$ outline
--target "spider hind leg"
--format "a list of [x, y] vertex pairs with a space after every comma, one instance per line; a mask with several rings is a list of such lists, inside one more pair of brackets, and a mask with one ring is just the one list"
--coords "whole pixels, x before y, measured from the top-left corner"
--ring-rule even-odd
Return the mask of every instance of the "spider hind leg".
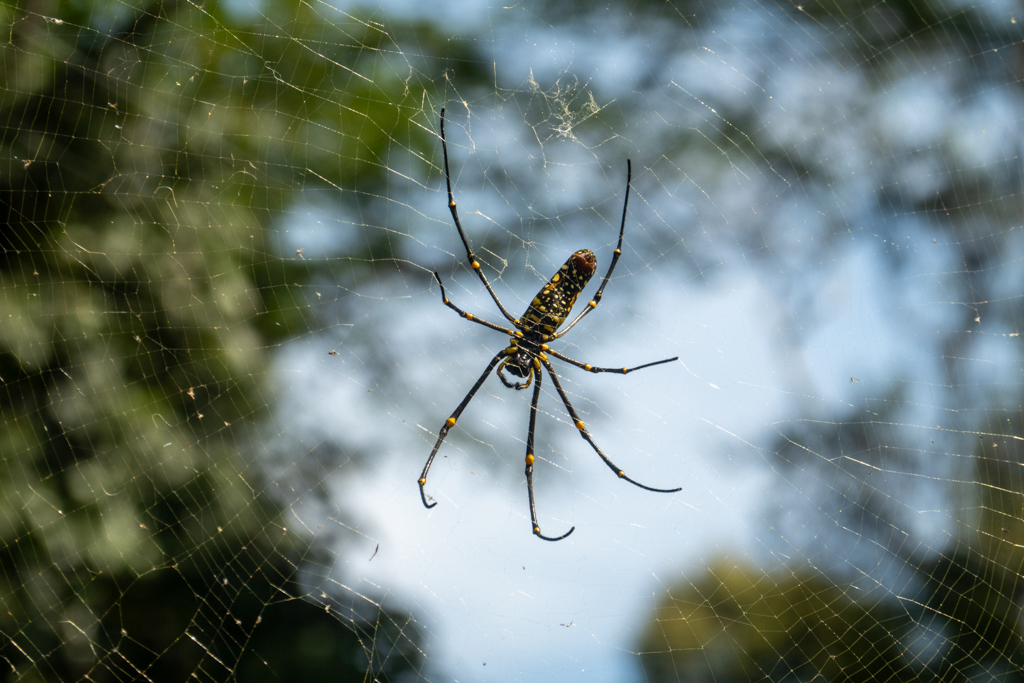
[[597, 445], [576, 412], [558, 378], [551, 363], [546, 357], [542, 357], [542, 361], [548, 372], [562, 401], [564, 406], [572, 421], [578, 430], [580, 435], [592, 448], [607, 466], [620, 478], [642, 489], [654, 492], [667, 493], [674, 493], [680, 491], [682, 487], [668, 489], [656, 488], [639, 483], [626, 475], [623, 470], [612, 462]]
[[536, 382], [531, 403], [530, 417], [525, 460], [525, 473], [527, 481], [532, 528], [533, 533], [540, 539], [553, 542], [561, 540], [572, 534], [575, 529], [574, 525], [568, 532], [556, 537], [550, 537], [542, 534], [537, 519], [533, 481], [533, 467], [535, 458], [533, 454], [537, 411], [542, 381], [542, 373], [537, 362]]

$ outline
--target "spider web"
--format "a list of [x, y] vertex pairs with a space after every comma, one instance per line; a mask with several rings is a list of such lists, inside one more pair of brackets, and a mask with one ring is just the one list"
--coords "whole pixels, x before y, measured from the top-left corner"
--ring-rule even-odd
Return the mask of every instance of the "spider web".
[[[464, 680], [765, 681], [1022, 680], [1024, 367], [1019, 354], [1023, 301], [1021, 7], [1000, 2], [630, 4], [602, 6], [383, 3], [342, 8], [316, 2], [2, 3], [3, 43], [0, 306], [1, 649], [7, 680]], [[634, 480], [680, 493], [648, 493], [618, 480], [578, 436], [550, 381], [544, 381], [537, 426], [535, 482], [541, 528], [567, 540], [547, 544], [532, 536], [523, 469], [530, 397], [489, 378], [441, 447], [425, 488], [437, 507], [424, 510], [415, 482], [442, 424], [507, 338], [461, 319], [442, 304], [435, 269], [456, 305], [496, 323], [502, 318], [470, 268], [447, 208], [437, 119], [445, 106], [453, 186], [467, 234], [502, 303], [517, 315], [573, 250], [594, 249], [602, 276], [615, 246], [629, 158], [634, 172], [622, 255], [600, 306], [554, 348], [593, 366], [631, 366], [678, 355], [680, 361], [624, 376], [592, 375], [556, 361], [560, 380], [597, 443]]]

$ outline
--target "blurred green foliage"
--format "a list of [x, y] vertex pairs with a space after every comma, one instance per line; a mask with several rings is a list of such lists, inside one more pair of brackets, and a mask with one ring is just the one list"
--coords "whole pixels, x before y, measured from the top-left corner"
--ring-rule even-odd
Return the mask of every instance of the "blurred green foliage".
[[[265, 473], [254, 459], [260, 428], [275, 403], [268, 375], [269, 349], [311, 325], [301, 290], [324, 265], [276, 252], [267, 230], [306, 189], [329, 190], [351, 209], [377, 195], [398, 150], [417, 158], [433, 140], [412, 122], [428, 93], [384, 26], [308, 2], [277, 2], [252, 16], [233, 16], [218, 4], [61, 2], [0, 4], [6, 39], [0, 49], [0, 207], [4, 227], [0, 242], [0, 626], [6, 641], [0, 651], [12, 676], [21, 680], [183, 680], [198, 672], [210, 680], [311, 680], [369, 673], [383, 679], [418, 664], [417, 634], [406, 616], [381, 610], [368, 627], [360, 619], [331, 616], [298, 599], [293, 575], [313, 541], [289, 530], [282, 505], [266, 493]], [[318, 653], [297, 657], [311, 641], [301, 624], [317, 623]]]

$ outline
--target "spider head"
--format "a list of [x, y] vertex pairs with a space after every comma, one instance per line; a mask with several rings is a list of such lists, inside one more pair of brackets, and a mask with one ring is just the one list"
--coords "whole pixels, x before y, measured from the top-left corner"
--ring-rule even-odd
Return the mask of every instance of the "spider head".
[[526, 378], [530, 376], [532, 364], [528, 355], [525, 351], [519, 350], [515, 355], [511, 356], [505, 366], [509, 373], [520, 378]]
[[[506, 387], [519, 390], [528, 388], [532, 381], [533, 372], [539, 372], [539, 363], [535, 365], [532, 354], [520, 346], [515, 352], [505, 358], [497, 368], [497, 374], [499, 378]], [[503, 374], [503, 370], [507, 370], [513, 376], [527, 379], [525, 383], [517, 382], [513, 383], [508, 381]]]

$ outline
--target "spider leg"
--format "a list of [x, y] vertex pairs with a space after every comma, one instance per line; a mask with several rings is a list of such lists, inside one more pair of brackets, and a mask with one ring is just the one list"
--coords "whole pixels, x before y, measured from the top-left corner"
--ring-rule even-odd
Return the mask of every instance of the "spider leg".
[[542, 356], [540, 359], [543, 363], [551, 377], [557, 391], [582, 438], [586, 440], [605, 463], [618, 477], [627, 481], [638, 487], [649, 491], [669, 493], [680, 491], [681, 487], [670, 489], [662, 489], [650, 487], [639, 483], [629, 477], [606, 456], [596, 444], [586, 429], [584, 424], [579, 418], [566, 393], [560, 383], [549, 360]]
[[557, 358], [592, 373], [609, 373], [626, 374], [638, 370], [678, 360], [678, 357], [671, 358], [645, 364], [630, 368], [611, 368], [595, 367], [576, 360], [558, 352], [550, 349], [546, 345], [542, 345], [541, 349], [547, 354]]
[[444, 287], [439, 275], [435, 270], [434, 275], [441, 289], [443, 303], [464, 318], [470, 321], [511, 336], [521, 337], [522, 333], [517, 330], [502, 327], [477, 317], [474, 315], [465, 311], [454, 304], [447, 298]]
[[448, 205], [459, 234], [465, 247], [468, 259], [472, 268], [477, 274], [499, 309], [506, 319], [510, 322], [515, 323], [517, 319], [509, 313], [501, 303], [482, 270], [480, 265], [472, 251], [468, 240], [462, 228], [453, 194], [451, 182], [444, 124], [445, 109], [442, 108], [440, 118], [440, 132], [442, 143], [448, 198]]
[[592, 299], [576, 318], [560, 331], [546, 337], [546, 342], [563, 336], [585, 317], [590, 311], [597, 307], [601, 300], [603, 292], [609, 281], [612, 273], [621, 255], [621, 249], [623, 241], [624, 228], [627, 212], [628, 200], [631, 184], [631, 161], [627, 158], [627, 178], [626, 189], [618, 242], [608, 269], [597, 292]]
[[542, 534], [537, 519], [533, 482], [533, 468], [535, 460], [534, 453], [534, 441], [537, 412], [542, 380], [542, 374], [539, 363], [534, 359], [536, 380], [532, 399], [525, 460], [525, 473], [527, 481], [532, 527], [533, 533], [538, 537], [547, 541], [560, 541], [574, 532], [574, 526], [567, 532], [557, 537], [549, 537]]
[[428, 504], [424, 488], [429, 469], [441, 445], [451, 428], [456, 424], [457, 420], [480, 388], [489, 374], [505, 354], [503, 350], [495, 355], [473, 386], [453, 413], [446, 421], [440, 430], [438, 439], [425, 465], [418, 482], [423, 503], [428, 510], [438, 503]]

